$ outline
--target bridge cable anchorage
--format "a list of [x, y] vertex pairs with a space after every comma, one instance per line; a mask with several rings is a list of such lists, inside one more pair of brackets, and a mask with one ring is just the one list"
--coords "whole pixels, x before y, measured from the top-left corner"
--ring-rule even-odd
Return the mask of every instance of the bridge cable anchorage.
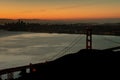
[[[75, 43], [78, 43], [83, 37], [78, 36], [72, 41], [71, 42], [67, 47], [66, 47], [59, 52], [51, 58], [48, 60], [52, 60], [58, 56], [61, 57], [59, 56], [63, 55], [75, 45], [77, 44]], [[69, 47], [70, 46], [72, 47]]]
[[120, 44], [120, 42], [115, 41], [104, 36], [103, 35], [103, 39], [116, 44]]

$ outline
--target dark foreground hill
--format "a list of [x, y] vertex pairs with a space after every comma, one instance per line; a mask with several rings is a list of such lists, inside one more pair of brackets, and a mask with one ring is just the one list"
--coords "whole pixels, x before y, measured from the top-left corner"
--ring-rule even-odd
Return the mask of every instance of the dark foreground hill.
[[58, 80], [71, 79], [75, 80], [86, 79], [102, 79], [109, 78], [113, 77], [113, 75], [117, 76], [117, 74], [119, 75], [120, 68], [119, 63], [120, 65], [120, 51], [112, 51], [112, 49], [104, 50], [89, 50], [83, 49], [85, 50], [80, 50], [79, 52], [72, 54], [67, 55], [53, 61], [48, 62], [37, 65], [32, 66], [33, 68], [33, 72], [28, 74], [20, 74], [23, 76], [16, 80]]

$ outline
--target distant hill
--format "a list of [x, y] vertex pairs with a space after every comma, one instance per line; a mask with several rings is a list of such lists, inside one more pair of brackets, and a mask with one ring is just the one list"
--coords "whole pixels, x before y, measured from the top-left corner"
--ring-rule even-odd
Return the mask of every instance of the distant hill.
[[7, 19], [0, 19], [0, 24], [11, 23], [16, 21], [17, 20]]
[[[120, 18], [109, 18], [105, 19], [87, 19], [79, 20], [81, 19], [75, 20], [49, 20], [35, 19], [19, 19], [27, 23], [35, 23], [48, 24], [46, 23], [51, 24], [70, 24], [74, 23], [72, 24], [77, 23], [120, 23]], [[9, 23], [15, 22], [19, 20], [17, 19], [0, 19], [0, 24]]]
[[[47, 24], [69, 24], [77, 22], [76, 21], [75, 21], [67, 20], [69, 21], [65, 20], [48, 20], [34, 19], [21, 19], [19, 20], [24, 21], [26, 23], [34, 23]], [[19, 19], [0, 19], [0, 24], [10, 23], [15, 22], [17, 22]], [[78, 20], [77, 23], [78, 22], [79, 22]]]

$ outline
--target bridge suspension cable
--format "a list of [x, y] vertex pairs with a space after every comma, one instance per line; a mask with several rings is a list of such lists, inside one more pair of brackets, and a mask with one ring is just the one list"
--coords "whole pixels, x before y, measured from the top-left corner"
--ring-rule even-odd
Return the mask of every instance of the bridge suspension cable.
[[113, 40], [104, 36], [103, 35], [103, 39], [116, 44], [120, 44], [120, 42], [116, 41]]
[[83, 39], [83, 35], [82, 37], [78, 36], [72, 41], [71, 42], [71, 43], [67, 45], [69, 46], [67, 46], [63, 49], [59, 51], [61, 52], [59, 52], [51, 58], [48, 60], [52, 60], [58, 57], [60, 57], [64, 55], [72, 48], [79, 42]]

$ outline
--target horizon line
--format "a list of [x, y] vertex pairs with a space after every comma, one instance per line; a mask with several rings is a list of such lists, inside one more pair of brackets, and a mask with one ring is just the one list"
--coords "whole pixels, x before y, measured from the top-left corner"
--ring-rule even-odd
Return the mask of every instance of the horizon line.
[[78, 18], [74, 19], [46, 19], [34, 18], [0, 18], [2, 21], [2, 19], [5, 20], [3, 19], [12, 20], [47, 20], [51, 21], [58, 20], [97, 20], [110, 19], [120, 19], [120, 18], [83, 18], [79, 19], [81, 18], [77, 19]]

